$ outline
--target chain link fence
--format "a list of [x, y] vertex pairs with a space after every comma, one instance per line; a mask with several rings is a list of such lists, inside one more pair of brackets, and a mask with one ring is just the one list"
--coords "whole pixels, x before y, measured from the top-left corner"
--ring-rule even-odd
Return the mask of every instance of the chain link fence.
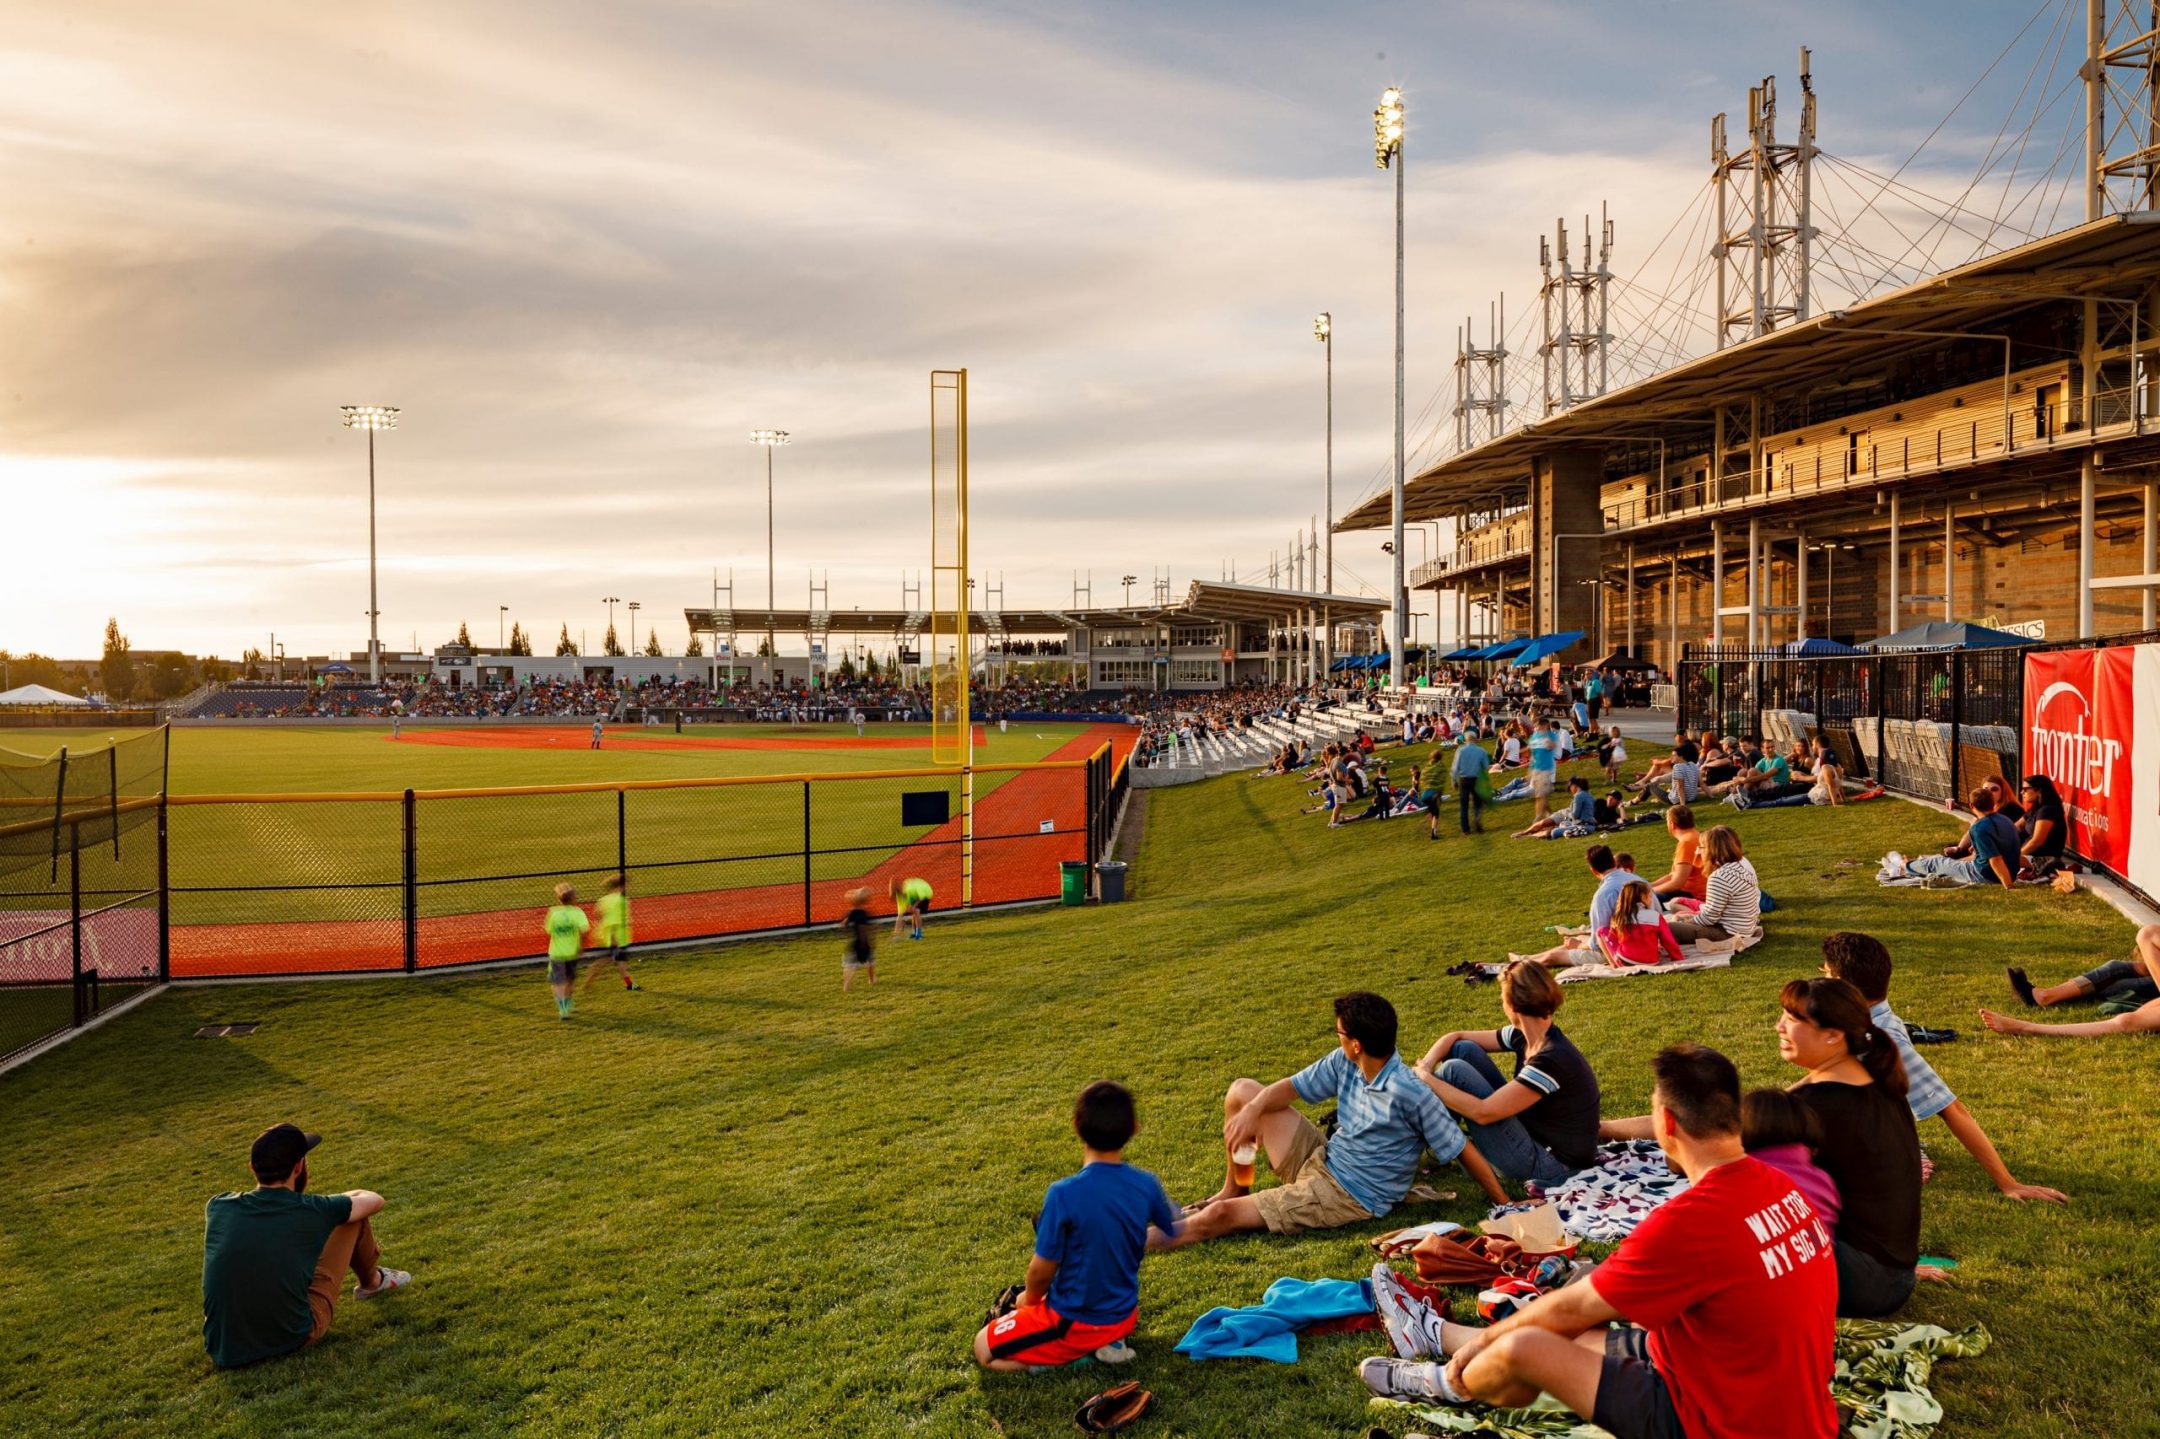
[[57, 748], [49, 757], [0, 752], [0, 1060], [96, 1017], [97, 1013], [160, 980], [164, 966], [163, 874], [166, 852], [163, 804], [168, 735], [162, 729], [119, 743]]
[[868, 888], [877, 909], [900, 879], [927, 879], [939, 909], [1057, 898], [1066, 862], [1092, 863], [1103, 854], [1122, 777], [1107, 745], [1088, 759], [977, 767], [973, 772], [972, 833], [963, 821], [962, 774], [949, 769], [366, 795], [182, 796], [170, 799], [170, 971], [173, 978], [411, 971], [536, 956], [544, 950], [543, 914], [557, 884], [569, 883], [588, 905], [611, 875], [625, 875], [639, 944], [720, 937], [838, 923], [857, 888]]

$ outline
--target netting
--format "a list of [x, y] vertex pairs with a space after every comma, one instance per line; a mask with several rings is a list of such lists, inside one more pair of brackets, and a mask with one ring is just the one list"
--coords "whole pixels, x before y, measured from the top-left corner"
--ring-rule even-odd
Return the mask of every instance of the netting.
[[0, 919], [0, 1058], [87, 1019], [158, 979], [163, 931], [160, 914], [158, 800], [164, 782], [165, 736], [163, 730], [117, 743], [57, 751], [50, 758], [0, 755]]

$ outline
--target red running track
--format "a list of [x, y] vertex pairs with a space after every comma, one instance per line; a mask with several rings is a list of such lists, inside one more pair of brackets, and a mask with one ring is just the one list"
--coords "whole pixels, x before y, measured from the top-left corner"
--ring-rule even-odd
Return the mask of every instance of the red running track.
[[[872, 913], [891, 914], [887, 891], [891, 880], [918, 876], [931, 882], [938, 907], [957, 906], [961, 891], [960, 823], [954, 818], [857, 877], [813, 880], [807, 888], [800, 882], [682, 893], [632, 896], [635, 937], [640, 943], [719, 936], [839, 921], [847, 911], [847, 893], [860, 885], [872, 889]], [[973, 902], [984, 905], [1051, 897], [1059, 893], [1060, 862], [1085, 858], [1085, 773], [1084, 769], [1015, 772], [977, 804]], [[174, 925], [169, 939], [174, 979], [402, 970], [405, 959], [402, 919]], [[528, 956], [542, 952], [541, 908], [528, 907], [419, 918], [417, 922], [417, 964], [429, 968]], [[1096, 725], [1051, 753], [1051, 760], [1083, 759], [1108, 741], [1116, 764], [1124, 763], [1138, 735], [1129, 725]], [[1044, 820], [1052, 821], [1056, 833], [1039, 833]]]

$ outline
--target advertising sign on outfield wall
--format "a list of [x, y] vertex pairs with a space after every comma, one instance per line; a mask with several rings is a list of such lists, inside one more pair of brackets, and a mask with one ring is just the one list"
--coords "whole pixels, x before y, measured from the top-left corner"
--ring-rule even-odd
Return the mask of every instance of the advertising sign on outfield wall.
[[2033, 653], [2026, 658], [2023, 742], [2027, 772], [2046, 775], [2056, 783], [2067, 805], [2072, 848], [2083, 857], [2116, 872], [2147, 893], [2160, 893], [2160, 644]]

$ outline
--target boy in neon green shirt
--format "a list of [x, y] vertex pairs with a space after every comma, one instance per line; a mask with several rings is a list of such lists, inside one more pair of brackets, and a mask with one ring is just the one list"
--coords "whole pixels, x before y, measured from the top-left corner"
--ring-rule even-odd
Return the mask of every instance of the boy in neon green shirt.
[[[638, 987], [631, 978], [627, 960], [627, 949], [632, 941], [630, 907], [626, 892], [626, 878], [618, 874], [609, 878], [595, 906], [598, 923], [596, 946], [605, 946], [625, 989], [635, 991]], [[586, 975], [582, 988], [587, 990], [599, 971], [596, 964]]]
[[574, 887], [564, 882], [555, 887], [555, 904], [547, 910], [544, 927], [548, 937], [548, 979], [557, 1004], [559, 1018], [567, 1019], [574, 1008], [571, 996], [581, 949], [590, 923], [582, 908], [578, 906]]
[[929, 883], [921, 878], [895, 879], [890, 882], [889, 895], [895, 902], [895, 939], [913, 921], [908, 937], [917, 940], [922, 938], [922, 918], [930, 908], [934, 892]]

